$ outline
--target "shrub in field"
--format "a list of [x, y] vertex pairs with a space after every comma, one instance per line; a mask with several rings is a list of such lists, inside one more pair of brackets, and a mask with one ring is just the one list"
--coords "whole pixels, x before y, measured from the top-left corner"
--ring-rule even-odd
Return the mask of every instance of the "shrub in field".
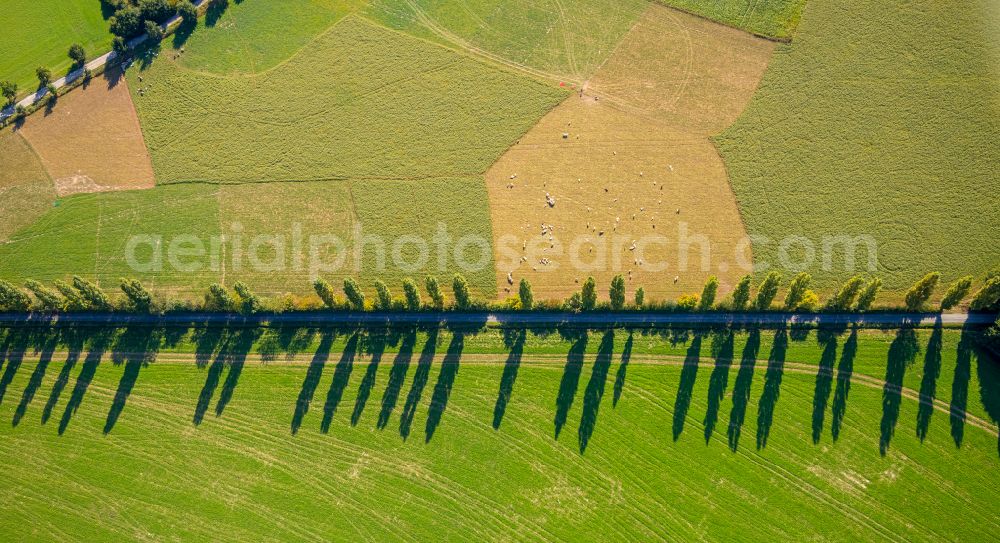
[[819, 296], [812, 290], [806, 290], [801, 300], [796, 308], [797, 310], [814, 311], [819, 305]]
[[64, 302], [59, 293], [55, 290], [46, 287], [39, 282], [34, 280], [28, 280], [24, 286], [35, 296], [41, 309], [49, 311], [56, 311], [63, 308]]
[[594, 309], [597, 301], [596, 282], [592, 276], [589, 276], [585, 281], [581, 290], [580, 302], [581, 302], [580, 308], [586, 311]]
[[327, 281], [318, 278], [313, 282], [314, 290], [327, 308], [332, 309], [336, 309], [336, 304], [335, 293], [332, 286]]
[[469, 293], [468, 284], [465, 278], [461, 274], [456, 274], [453, 278], [452, 287], [455, 299], [455, 304], [458, 309], [468, 309], [471, 305], [471, 301]]
[[777, 294], [782, 277], [780, 273], [772, 271], [765, 278], [759, 286], [755, 304], [755, 308], [759, 310], [766, 310], [770, 307]]
[[157, 23], [151, 20], [147, 20], [144, 24], [144, 29], [149, 39], [155, 42], [161, 41], [164, 36], [164, 32], [161, 26]]
[[425, 287], [431, 300], [431, 303], [434, 309], [439, 310], [443, 309], [444, 305], [444, 297], [437, 279], [432, 276], [427, 276], [425, 283]]
[[581, 292], [574, 292], [566, 301], [563, 307], [567, 310], [576, 312], [582, 310], [583, 306], [582, 296]]
[[262, 303], [259, 297], [249, 289], [247, 285], [241, 281], [237, 281], [234, 285], [234, 290], [239, 297], [240, 301], [240, 309], [243, 314], [252, 314], [260, 311], [262, 307]]
[[375, 308], [381, 310], [388, 310], [392, 309], [392, 295], [387, 285], [381, 280], [376, 280], [374, 284], [376, 292]]
[[678, 299], [676, 306], [678, 310], [685, 311], [694, 311], [699, 305], [700, 300], [698, 294], [689, 294], [683, 295]]
[[744, 275], [737, 284], [732, 294], [732, 309], [735, 311], [741, 311], [745, 309], [749, 301], [750, 295], [750, 287], [752, 279], [751, 275]]
[[416, 311], [420, 309], [422, 304], [420, 294], [416, 283], [410, 278], [406, 278], [403, 282], [403, 286], [406, 308], [412, 311]]
[[88, 309], [86, 302], [82, 297], [79, 292], [70, 285], [61, 280], [56, 280], [52, 283], [56, 289], [64, 299], [63, 309], [71, 311], [76, 311]]
[[18, 87], [16, 83], [9, 81], [0, 81], [0, 93], [4, 97], [7, 104], [13, 103], [16, 98]]
[[959, 304], [970, 292], [973, 281], [973, 276], [965, 276], [952, 283], [942, 299], [940, 306], [942, 310], [947, 310], [952, 308]]
[[610, 304], [611, 310], [619, 310], [623, 308], [625, 303], [625, 281], [623, 276], [619, 274], [613, 277], [611, 283], [609, 291]]
[[911, 311], [918, 311], [924, 308], [925, 305], [933, 293], [940, 279], [940, 272], [931, 272], [926, 275], [915, 283], [907, 292], [904, 298], [906, 308]]
[[169, 19], [177, 10], [171, 6], [167, 0], [139, 0], [138, 5], [142, 18], [147, 21], [154, 21], [158, 23], [162, 23]]
[[644, 297], [645, 295], [643, 287], [639, 287], [635, 292], [634, 297], [634, 301], [636, 308], [642, 308], [644, 303]]
[[872, 279], [861, 293], [858, 299], [856, 310], [861, 311], [868, 311], [874, 304], [874, 302], [882, 286], [882, 280], [877, 277]]
[[112, 40], [112, 49], [116, 54], [119, 58], [123, 57], [127, 54], [129, 50], [127, 42], [123, 37], [119, 36], [115, 36]]
[[86, 60], [86, 54], [84, 48], [79, 43], [75, 43], [68, 49], [68, 56], [73, 62], [75, 66], [81, 66], [85, 64]]
[[995, 276], [987, 280], [987, 281], [973, 297], [970, 303], [970, 308], [977, 311], [995, 309], [1000, 301], [1000, 276]]
[[784, 309], [792, 311], [799, 308], [808, 290], [809, 285], [812, 279], [811, 275], [805, 272], [801, 272], [794, 277], [790, 283], [788, 292], [784, 302]]
[[80, 296], [85, 302], [88, 308], [96, 310], [103, 311], [110, 309], [111, 305], [107, 296], [97, 285], [78, 276], [72, 278], [74, 288], [79, 292]]
[[109, 20], [110, 32], [115, 35], [127, 39], [131, 38], [139, 34], [142, 28], [143, 21], [140, 10], [132, 5], [118, 10]]
[[176, 5], [177, 12], [182, 18], [185, 24], [193, 24], [197, 19], [197, 9], [190, 0], [180, 0]]
[[151, 309], [152, 303], [152, 297], [149, 291], [137, 280], [122, 278], [119, 286], [126, 297], [127, 309], [139, 312], [147, 312]]
[[526, 278], [521, 278], [519, 285], [519, 294], [520, 308], [523, 310], [531, 310], [534, 305], [534, 301], [532, 288], [529, 282]]
[[0, 311], [26, 311], [30, 306], [30, 298], [20, 289], [14, 285], [4, 280], [0, 280]]
[[838, 292], [828, 300], [825, 308], [836, 311], [849, 311], [854, 306], [859, 295], [864, 285], [864, 279], [860, 276], [854, 276], [846, 282]]
[[220, 283], [213, 283], [208, 289], [205, 295], [204, 305], [205, 309], [213, 311], [230, 311], [235, 305], [234, 300], [225, 288]]
[[49, 85], [52, 77], [51, 70], [45, 67], [37, 67], [36, 70], [36, 76], [39, 82], [39, 87], [45, 87]]
[[365, 308], [365, 296], [357, 282], [352, 278], [345, 278], [344, 283], [344, 291], [351, 308], [358, 311], [363, 311]]
[[702, 311], [710, 310], [714, 306], [719, 284], [719, 279], [714, 275], [709, 277], [704, 286], [700, 299], [698, 309]]

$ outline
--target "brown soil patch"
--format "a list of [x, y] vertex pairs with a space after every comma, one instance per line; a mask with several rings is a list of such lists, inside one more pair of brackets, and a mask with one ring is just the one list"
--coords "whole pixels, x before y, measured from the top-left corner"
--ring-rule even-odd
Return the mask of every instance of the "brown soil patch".
[[52, 110], [29, 116], [20, 131], [36, 151], [54, 183], [57, 193], [61, 196], [78, 193], [147, 188], [154, 186], [154, 175], [139, 123], [125, 80], [112, 75], [108, 78], [96, 78], [85, 88], [76, 89], [61, 97]]
[[774, 43], [661, 6], [651, 6], [581, 95], [572, 96], [548, 114], [487, 172], [500, 296], [512, 295], [521, 276], [531, 280], [537, 298], [564, 298], [576, 290], [588, 275], [594, 276], [604, 297], [613, 275], [625, 274], [629, 292], [642, 285], [650, 298], [676, 298], [679, 294], [699, 292], [708, 275], [719, 275], [724, 293], [746, 272], [743, 265], [752, 261], [744, 240], [746, 234], [722, 159], [708, 137], [726, 127], [744, 108], [763, 74]]
[[0, 132], [0, 243], [8, 240], [12, 234], [33, 222], [51, 207], [56, 197], [52, 184], [41, 162], [30, 146], [20, 135], [9, 130]]

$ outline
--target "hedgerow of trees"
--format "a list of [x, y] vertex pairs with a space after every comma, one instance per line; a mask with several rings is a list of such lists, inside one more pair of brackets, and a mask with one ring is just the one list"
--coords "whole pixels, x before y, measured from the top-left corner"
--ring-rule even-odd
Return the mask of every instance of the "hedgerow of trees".
[[[232, 311], [250, 314], [266, 311], [318, 308], [361, 311], [375, 310], [392, 311], [498, 309], [591, 311], [596, 310], [640, 310], [709, 311], [716, 310], [769, 311], [781, 288], [781, 274], [772, 271], [762, 279], [754, 294], [752, 274], [741, 278], [728, 300], [715, 304], [720, 281], [714, 275], [707, 280], [701, 294], [686, 294], [673, 301], [647, 301], [641, 286], [635, 290], [632, 304], [626, 304], [628, 294], [624, 276], [615, 276], [609, 285], [607, 302], [598, 301], [598, 286], [594, 277], [588, 277], [579, 290], [562, 302], [535, 299], [530, 282], [525, 277], [520, 280], [517, 296], [505, 302], [493, 304], [473, 299], [467, 280], [459, 274], [453, 275], [451, 287], [455, 301], [448, 306], [436, 277], [425, 277], [425, 290], [429, 300], [426, 304], [416, 283], [411, 277], [402, 282], [403, 297], [394, 299], [390, 286], [381, 280], [374, 281], [374, 299], [369, 302], [360, 283], [355, 278], [345, 278], [340, 292], [323, 278], [317, 278], [313, 284], [318, 301], [313, 304], [263, 299], [240, 280], [234, 283], [231, 291], [217, 282], [208, 287], [200, 304], [158, 299], [139, 280], [122, 278], [119, 284], [120, 296], [114, 300], [96, 283], [75, 275], [70, 281], [54, 280], [50, 286], [30, 279], [21, 287], [0, 279], [0, 311], [124, 311], [141, 313], [183, 310]], [[801, 272], [787, 284], [782, 311], [871, 311], [883, 284], [879, 278], [852, 277], [820, 307], [818, 294], [809, 289], [812, 277]], [[937, 306], [942, 310], [953, 309], [969, 298], [969, 309], [980, 311], [1000, 311], [1000, 272], [993, 272], [985, 277], [975, 290], [976, 280], [970, 276], [959, 278], [949, 285]], [[940, 273], [932, 272], [921, 278], [905, 293], [904, 308], [910, 311], [925, 311], [940, 280]]]

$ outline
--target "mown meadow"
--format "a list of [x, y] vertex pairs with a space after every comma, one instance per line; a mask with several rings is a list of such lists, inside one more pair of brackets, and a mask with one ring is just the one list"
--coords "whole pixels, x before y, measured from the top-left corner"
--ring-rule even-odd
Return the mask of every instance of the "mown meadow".
[[11, 466], [0, 488], [7, 510], [0, 527], [18, 539], [148, 537], [229, 540], [284, 538], [351, 540], [367, 536], [384, 539], [469, 538], [488, 539], [743, 539], [982, 540], [997, 529], [997, 489], [989, 475], [999, 466], [996, 425], [1000, 376], [995, 362], [978, 356], [970, 331], [945, 329], [893, 330], [614, 331], [485, 329], [358, 330], [246, 329], [153, 330], [136, 328], [121, 330], [4, 331], [0, 383], [0, 416], [13, 422], [0, 427], [0, 451]]
[[6, 0], [0, 12], [0, 52], [0, 80], [7, 80], [18, 84], [18, 96], [26, 96], [38, 87], [35, 71], [37, 67], [48, 67], [56, 78], [65, 75], [73, 64], [66, 54], [73, 43], [81, 44], [91, 57], [96, 57], [110, 50], [111, 39], [101, 2], [97, 0]]
[[[756, 95], [741, 118], [716, 140], [725, 160], [749, 234], [769, 238], [769, 243], [755, 243], [753, 249], [757, 261], [778, 262], [783, 240], [802, 235], [820, 246], [824, 236], [873, 236], [878, 243], [878, 271], [889, 290], [901, 290], [929, 269], [941, 271], [946, 282], [969, 273], [983, 273], [1000, 262], [1000, 247], [994, 242], [1000, 227], [1000, 179], [996, 174], [1000, 150], [994, 143], [1000, 136], [1000, 115], [996, 99], [1000, 13], [981, 0], [960, 9], [934, 1], [921, 1], [902, 6], [889, 2], [842, 3], [817, 1], [809, 2], [794, 42], [778, 49]], [[810, 271], [819, 285], [831, 286], [844, 277], [842, 264], [821, 270], [818, 259]], [[794, 243], [789, 252], [796, 263], [806, 258]], [[864, 248], [857, 251], [858, 266], [868, 263]], [[835, 262], [845, 262], [842, 248], [834, 254]]]

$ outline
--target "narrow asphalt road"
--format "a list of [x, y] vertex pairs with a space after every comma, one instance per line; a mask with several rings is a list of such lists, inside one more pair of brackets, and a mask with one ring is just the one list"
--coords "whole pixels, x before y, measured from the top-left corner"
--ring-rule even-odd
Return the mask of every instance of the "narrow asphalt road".
[[995, 322], [997, 316], [986, 313], [910, 313], [896, 312], [857, 314], [851, 313], [795, 314], [772, 312], [760, 313], [665, 313], [632, 311], [579, 313], [555, 312], [331, 312], [315, 311], [273, 314], [191, 313], [159, 315], [119, 313], [72, 313], [57, 315], [37, 313], [0, 313], [0, 325], [110, 325], [117, 326], [138, 325], [187, 326], [203, 324], [234, 326], [263, 325], [290, 325], [309, 326], [430, 324], [463, 326], [490, 325], [561, 325], [597, 327], [625, 326], [648, 327], [720, 325], [775, 327], [786, 325], [831, 325], [875, 327], [932, 326], [940, 320], [941, 325], [984, 327]]

